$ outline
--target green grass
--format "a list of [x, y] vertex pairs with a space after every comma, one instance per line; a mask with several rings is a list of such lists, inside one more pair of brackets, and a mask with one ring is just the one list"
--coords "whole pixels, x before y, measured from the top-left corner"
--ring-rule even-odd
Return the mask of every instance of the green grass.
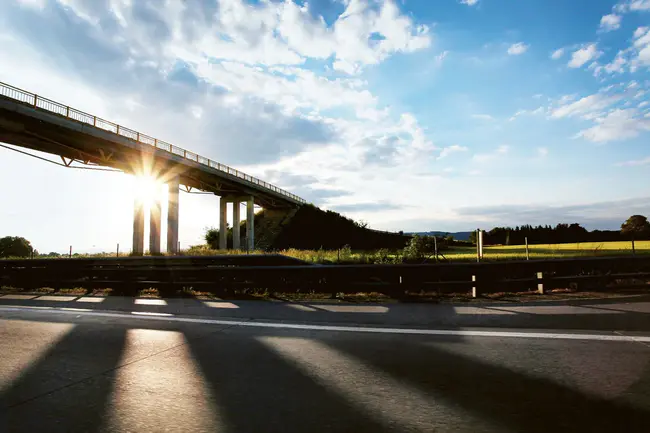
[[[402, 251], [379, 250], [375, 251], [325, 250], [309, 250], [287, 249], [277, 253], [302, 260], [309, 263], [355, 263], [359, 264], [402, 263]], [[585, 243], [529, 245], [529, 253], [530, 259], [542, 259], [584, 257], [593, 257], [631, 254], [631, 242], [591, 242]], [[510, 246], [488, 246], [484, 248], [484, 261], [522, 260], [526, 258], [525, 245], [512, 245]], [[453, 262], [468, 262], [476, 260], [476, 247], [453, 247], [441, 252], [446, 260]], [[182, 251], [181, 255], [190, 255], [209, 256], [222, 254], [235, 255], [247, 254], [247, 251], [223, 250], [212, 250], [205, 246], [196, 246]], [[636, 254], [650, 254], [650, 241], [636, 241]], [[115, 257], [107, 252], [97, 254], [84, 254], [75, 257], [82, 258]], [[253, 250], [250, 254], [267, 254], [261, 250]]]

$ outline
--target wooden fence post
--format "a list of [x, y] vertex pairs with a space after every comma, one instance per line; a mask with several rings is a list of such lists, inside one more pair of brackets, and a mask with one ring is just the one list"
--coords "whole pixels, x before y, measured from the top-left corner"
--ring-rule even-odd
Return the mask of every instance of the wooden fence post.
[[525, 237], [525, 246], [526, 256], [526, 260], [529, 260], [529, 250], [528, 239], [529, 238]]

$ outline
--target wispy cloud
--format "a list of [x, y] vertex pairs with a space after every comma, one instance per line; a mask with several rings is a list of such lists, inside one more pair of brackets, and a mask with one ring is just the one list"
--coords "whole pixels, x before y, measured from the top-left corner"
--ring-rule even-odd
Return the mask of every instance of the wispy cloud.
[[474, 6], [474, 5], [478, 4], [479, 0], [460, 0], [460, 3], [466, 5], [470, 6]]
[[446, 50], [444, 51], [443, 51], [435, 57], [435, 61], [437, 66], [441, 65], [448, 56], [450, 51]]
[[602, 55], [602, 51], [599, 51], [596, 43], [592, 43], [579, 49], [572, 53], [571, 59], [567, 65], [571, 68], [577, 68], [581, 67], [588, 62], [596, 59]]
[[601, 18], [600, 25], [600, 31], [607, 32], [619, 29], [621, 25], [622, 17], [616, 14], [609, 14], [605, 15]]
[[494, 120], [494, 117], [488, 114], [474, 114], [470, 116], [475, 119], [487, 121], [491, 121]]
[[464, 152], [468, 151], [468, 148], [463, 146], [457, 145], [452, 145], [447, 147], [443, 148], [438, 157], [438, 159], [442, 159], [454, 153]]
[[489, 153], [475, 154], [472, 159], [477, 162], [486, 162], [505, 155], [509, 152], [510, 148], [508, 145], [501, 145], [493, 151]]
[[600, 118], [596, 119], [596, 125], [580, 132], [575, 137], [582, 137], [592, 142], [601, 143], [624, 140], [637, 137], [643, 131], [650, 131], [650, 119], [641, 116], [636, 109], [617, 109]]
[[564, 54], [565, 50], [564, 48], [560, 48], [556, 50], [550, 55], [551, 59], [556, 60], [560, 59]]
[[649, 157], [638, 160], [633, 160], [622, 162], [615, 164], [618, 166], [637, 166], [650, 165], [650, 157]]
[[597, 112], [610, 106], [621, 99], [622, 95], [607, 95], [600, 93], [595, 94], [584, 97], [574, 102], [564, 104], [552, 110], [551, 117], [556, 118], [570, 117]]
[[522, 42], [512, 44], [508, 49], [507, 52], [510, 55], [519, 55], [523, 54], [528, 50], [530, 46]]

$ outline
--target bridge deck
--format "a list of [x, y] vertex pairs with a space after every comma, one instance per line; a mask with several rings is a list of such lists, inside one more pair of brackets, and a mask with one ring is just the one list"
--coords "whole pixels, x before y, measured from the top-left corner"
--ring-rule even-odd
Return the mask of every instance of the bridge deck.
[[0, 141], [80, 161], [84, 163], [115, 168], [130, 173], [137, 173], [148, 163], [161, 179], [176, 174], [180, 175], [181, 184], [223, 196], [254, 195], [256, 204], [266, 208], [289, 207], [304, 204], [305, 200], [289, 192], [230, 167], [168, 143], [114, 123], [0, 82]]

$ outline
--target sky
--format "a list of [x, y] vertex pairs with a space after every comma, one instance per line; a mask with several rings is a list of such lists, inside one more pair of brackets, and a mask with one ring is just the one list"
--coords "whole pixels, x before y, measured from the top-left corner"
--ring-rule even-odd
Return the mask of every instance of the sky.
[[[369, 223], [370, 228], [399, 231], [457, 231], [506, 225], [580, 223], [590, 229], [617, 229], [630, 214], [650, 214], [650, 0], [189, 0], [4, 0], [0, 7], [0, 80], [158, 138], [259, 177], [321, 206]], [[126, 174], [68, 169], [0, 148], [0, 182], [4, 184], [0, 221], [0, 236], [26, 236], [39, 251], [113, 251], [119, 242], [123, 251], [131, 249], [134, 181]], [[218, 227], [218, 197], [182, 193], [180, 200], [180, 246], [201, 244], [205, 227]]]

